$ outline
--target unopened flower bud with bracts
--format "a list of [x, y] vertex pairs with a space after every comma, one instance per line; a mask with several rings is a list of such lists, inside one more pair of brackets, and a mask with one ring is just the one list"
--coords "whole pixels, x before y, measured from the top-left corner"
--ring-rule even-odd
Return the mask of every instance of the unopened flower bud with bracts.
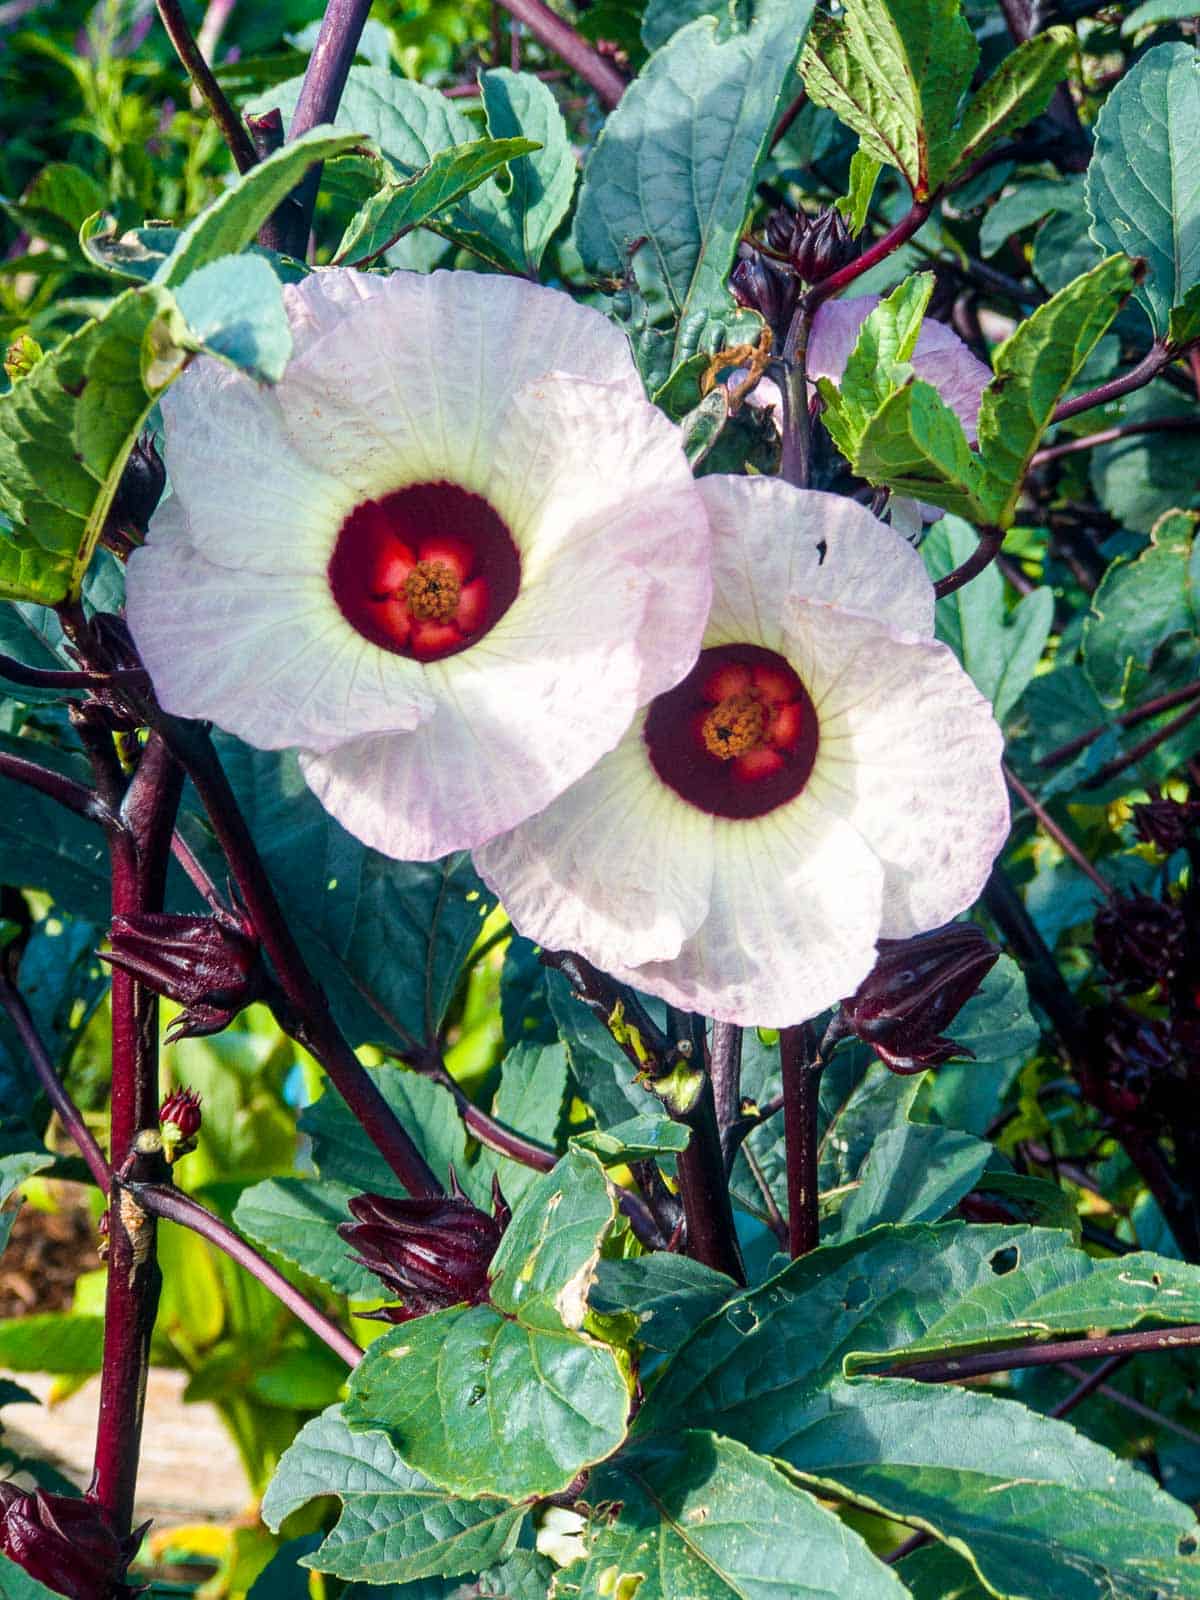
[[207, 916], [148, 913], [113, 917], [109, 951], [103, 957], [160, 995], [178, 1002], [184, 1009], [168, 1030], [168, 1041], [217, 1033], [244, 1009], [267, 995], [268, 982], [254, 925], [243, 912], [223, 910]]
[[105, 525], [105, 534], [123, 535], [140, 543], [144, 540], [150, 519], [162, 496], [166, 481], [166, 470], [152, 435], [145, 432], [136, 442], [122, 472]]
[[859, 255], [859, 248], [839, 211], [833, 207], [823, 209], [814, 216], [780, 207], [768, 217], [765, 229], [766, 245], [778, 256], [786, 260], [799, 280], [808, 285], [820, 284]]
[[1185, 847], [1190, 841], [1200, 839], [1200, 802], [1181, 802], [1162, 798], [1134, 805], [1133, 814], [1136, 834], [1141, 841], [1152, 844], [1168, 856]]
[[842, 1025], [871, 1047], [891, 1070], [907, 1074], [940, 1064], [956, 1056], [973, 1057], [973, 1052], [942, 1034], [979, 987], [1001, 953], [975, 924], [955, 922], [943, 928], [905, 940], [879, 940], [877, 964], [852, 997], [841, 1004]]
[[1117, 984], [1128, 989], [1143, 990], [1172, 977], [1184, 959], [1187, 940], [1185, 918], [1177, 907], [1142, 893], [1115, 897], [1096, 915], [1094, 923], [1095, 948], [1100, 961], [1111, 979]]
[[466, 1198], [452, 1173], [450, 1195], [417, 1199], [396, 1199], [365, 1193], [348, 1201], [355, 1222], [339, 1224], [339, 1235], [358, 1252], [354, 1258], [402, 1299], [402, 1304], [371, 1313], [378, 1319], [398, 1323], [453, 1305], [482, 1303], [488, 1297], [488, 1268], [512, 1215], [493, 1180], [493, 1212], [491, 1217]]
[[750, 243], [743, 243], [729, 282], [730, 289], [739, 306], [758, 312], [780, 341], [785, 334], [798, 300], [799, 284], [795, 277], [785, 268], [779, 266]]
[[0, 1549], [32, 1578], [72, 1600], [123, 1600], [137, 1592], [124, 1582], [127, 1569], [141, 1542], [144, 1526], [123, 1538], [114, 1531], [103, 1509], [90, 1500], [36, 1490], [27, 1493], [4, 1481], [0, 1485]]
[[159, 1120], [163, 1151], [166, 1161], [172, 1162], [193, 1150], [202, 1125], [201, 1096], [195, 1090], [180, 1088], [169, 1094], [160, 1107]]

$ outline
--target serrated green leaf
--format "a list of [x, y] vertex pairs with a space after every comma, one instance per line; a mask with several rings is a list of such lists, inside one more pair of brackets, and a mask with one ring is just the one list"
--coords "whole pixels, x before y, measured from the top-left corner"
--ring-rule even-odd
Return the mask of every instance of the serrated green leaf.
[[[891, 395], [866, 423], [850, 462], [856, 474], [873, 484], [886, 486], [894, 492], [938, 505], [945, 510], [981, 520], [981, 498], [987, 481], [955, 413], [944, 403], [932, 384], [912, 379]], [[827, 380], [820, 380], [823, 395]]]
[[966, 107], [958, 134], [958, 145], [951, 172], [960, 172], [992, 146], [997, 140], [1014, 132], [1045, 111], [1058, 83], [1065, 77], [1076, 48], [1075, 32], [1066, 26], [1052, 27], [1023, 42], [1003, 60]]
[[352, 1432], [342, 1419], [342, 1408], [335, 1405], [303, 1427], [282, 1457], [262, 1504], [263, 1519], [275, 1532], [289, 1515], [313, 1501], [333, 1494], [341, 1501], [341, 1516], [318, 1550], [303, 1557], [302, 1566], [351, 1580], [375, 1584], [405, 1583], [429, 1576], [455, 1576], [489, 1567], [512, 1553], [525, 1510], [489, 1497], [468, 1499], [450, 1495], [401, 1461], [383, 1434]]
[[935, 1221], [946, 1215], [977, 1183], [993, 1154], [991, 1143], [963, 1132], [931, 1124], [906, 1121], [886, 1130], [875, 1142], [857, 1183], [829, 1222], [821, 1224], [822, 1239], [831, 1243], [865, 1233], [879, 1223]]
[[512, 160], [540, 147], [533, 141], [522, 138], [477, 140], [440, 151], [422, 171], [396, 182], [386, 182], [348, 224], [335, 254], [336, 261], [356, 266], [364, 266], [395, 244], [400, 237], [457, 201]]
[[609, 1456], [623, 1441], [630, 1394], [613, 1350], [571, 1332], [529, 1328], [486, 1305], [453, 1308], [415, 1319], [374, 1342], [351, 1377], [344, 1417], [352, 1429], [384, 1431], [404, 1461], [447, 1490], [471, 1497], [492, 1493], [513, 1502], [562, 1492], [582, 1469]]
[[61, 1600], [57, 1593], [30, 1576], [6, 1555], [0, 1554], [0, 1600]]
[[862, 1538], [770, 1462], [734, 1441], [692, 1430], [671, 1440], [643, 1446], [597, 1474], [588, 1489], [591, 1502], [616, 1502], [616, 1511], [601, 1510], [590, 1525], [587, 1557], [566, 1569], [558, 1579], [557, 1593], [583, 1600], [606, 1600], [635, 1593], [642, 1600], [758, 1600], [828, 1600], [832, 1596], [853, 1596], [857, 1600], [901, 1600], [906, 1591], [894, 1573], [874, 1557]]
[[810, 13], [812, 0], [759, 0], [750, 29], [720, 38], [716, 18], [702, 17], [677, 32], [650, 60], [609, 117], [584, 170], [575, 225], [575, 242], [587, 266], [601, 273], [623, 275], [631, 248], [639, 241], [665, 291], [675, 323], [668, 371], [700, 347], [711, 318], [734, 310], [727, 282], [782, 95], [791, 93], [788, 83]]
[[[1012, 1307], [1045, 1306], [1061, 1331], [1085, 1331], [1100, 1298], [1109, 1306], [1103, 1326], [1134, 1324], [1149, 1315], [1191, 1320], [1194, 1285], [1179, 1299], [1159, 1292], [1197, 1276], [1193, 1267], [1142, 1259], [1117, 1293], [1091, 1276], [1110, 1264], [1093, 1262], [1057, 1231], [950, 1224], [933, 1227], [884, 1227], [843, 1246], [823, 1247], [712, 1316], [656, 1375], [634, 1437], [706, 1426], [786, 1462], [805, 1482], [929, 1528], [964, 1551], [998, 1594], [1034, 1600], [1144, 1600], [1156, 1582], [1174, 1600], [1200, 1593], [1200, 1565], [1179, 1548], [1196, 1530], [1191, 1513], [1146, 1477], [1065, 1426], [989, 1396], [897, 1378], [842, 1379], [845, 1359], [910, 1347], [940, 1322], [947, 1340], [977, 1338], [990, 1317], [996, 1339], [1011, 1338]], [[1033, 1539], [1043, 1556], [1032, 1566], [1026, 1557]], [[1080, 1285], [1075, 1312], [1067, 1310], [1072, 1284]], [[964, 1320], [951, 1335], [960, 1305]]]
[[1075, 280], [1034, 311], [993, 354], [994, 377], [983, 393], [978, 422], [979, 448], [986, 472], [981, 498], [985, 514], [978, 519], [1006, 529], [1010, 525], [1029, 463], [1057, 406], [1132, 289], [1135, 279], [1134, 266], [1126, 256], [1113, 256]]
[[851, 160], [847, 194], [835, 202], [836, 208], [846, 221], [852, 236], [857, 237], [865, 227], [876, 185], [883, 163], [861, 148], [856, 150]]
[[241, 176], [183, 230], [173, 249], [155, 272], [154, 282], [167, 288], [182, 283], [190, 274], [224, 256], [237, 255], [251, 243], [262, 224], [314, 166], [367, 142], [360, 133], [337, 133], [325, 126], [314, 128], [261, 161]]
[[1084, 667], [1092, 684], [1106, 705], [1117, 706], [1124, 701], [1134, 668], [1150, 669], [1157, 650], [1175, 635], [1193, 632], [1200, 623], [1200, 597], [1193, 590], [1193, 554], [1198, 513], [1169, 512], [1156, 524], [1149, 547], [1133, 559], [1111, 563], [1095, 593], [1083, 629]]
[[523, 1325], [538, 1329], [577, 1329], [583, 1326], [588, 1294], [595, 1277], [601, 1245], [616, 1216], [616, 1197], [595, 1155], [575, 1149], [528, 1187], [510, 1222], [490, 1267], [492, 1301], [500, 1310], [516, 1317]]
[[[489, 137], [526, 137], [541, 146], [519, 162], [508, 193], [491, 177], [427, 225], [505, 272], [535, 273], [544, 250], [569, 205], [575, 181], [575, 161], [566, 127], [551, 90], [532, 76], [496, 69], [479, 76]], [[353, 67], [338, 109], [336, 126], [361, 128], [399, 172], [409, 177], [426, 168], [439, 151], [479, 140], [479, 124], [439, 91], [378, 67]], [[279, 107], [287, 124], [293, 113], [302, 79], [297, 78], [277, 86], [250, 103], [249, 110]]]
[[1157, 337], [1167, 334], [1170, 313], [1200, 280], [1200, 170], [1194, 156], [1200, 136], [1200, 57], [1190, 44], [1178, 43], [1158, 45], [1141, 57], [1112, 90], [1096, 122], [1094, 152], [1086, 175], [1085, 200], [1092, 220], [1091, 236], [1102, 249], [1146, 258], [1149, 271], [1133, 292], [1145, 309]]
[[258, 380], [273, 383], [281, 378], [292, 352], [293, 340], [284, 305], [281, 282], [264, 259], [254, 255], [230, 256], [216, 260], [190, 274], [179, 286], [175, 297], [193, 336], [202, 342], [207, 352], [221, 358]]
[[[19, 230], [57, 247], [60, 270], [65, 266], [74, 270], [79, 260], [78, 232], [85, 219], [108, 203], [106, 191], [89, 172], [72, 163], [54, 162], [41, 169], [28, 185], [18, 201], [0, 198], [0, 206]], [[10, 263], [5, 262], [5, 272], [11, 271]]]
[[[528, 1042], [516, 1045], [501, 1063], [501, 1082], [492, 1107], [492, 1116], [502, 1125], [543, 1146], [548, 1151], [554, 1152], [567, 1082], [566, 1051], [560, 1043], [546, 1044]], [[495, 1174], [508, 1204], [513, 1207], [537, 1178], [537, 1171], [484, 1148], [476, 1167], [480, 1186], [490, 1183], [491, 1174]]]
[[[1054, 592], [1046, 585], [1027, 594], [1011, 611], [1006, 607], [1004, 578], [993, 564], [971, 581], [939, 602], [936, 614], [936, 636], [952, 648], [981, 692], [993, 703], [997, 720], [1002, 722], [1015, 707], [1038, 666], [1054, 622]], [[959, 566], [974, 552], [980, 536], [969, 524], [948, 515], [930, 530], [921, 551], [931, 578], [937, 580]]]
[[856, 459], [866, 428], [885, 402], [912, 378], [910, 362], [934, 286], [933, 273], [920, 273], [906, 279], [871, 311], [862, 324], [838, 386], [827, 379], [820, 380], [825, 424], [837, 446], [852, 463]]
[[601, 1315], [633, 1314], [638, 1323], [637, 1340], [651, 1349], [667, 1352], [675, 1350], [694, 1329], [737, 1291], [732, 1279], [688, 1257], [664, 1252], [655, 1252], [648, 1255], [620, 1260], [602, 1260], [589, 1299], [590, 1306]]
[[957, 0], [846, 0], [837, 18], [817, 13], [800, 66], [810, 100], [831, 110], [859, 135], [863, 149], [877, 161], [899, 168], [917, 199], [927, 198], [942, 182], [955, 158], [957, 143], [954, 127], [960, 102], [978, 59], [978, 46]]
[[129, 453], [154, 402], [183, 366], [186, 330], [173, 298], [158, 288], [128, 290], [109, 304], [101, 318], [88, 322], [40, 360], [29, 375], [0, 397], [0, 595], [49, 605], [78, 594]]
[[[420, 1075], [394, 1066], [372, 1070], [372, 1076], [383, 1096], [415, 1141], [429, 1165], [444, 1183], [452, 1165], [466, 1191], [477, 1201], [485, 1199], [478, 1190], [467, 1155], [465, 1129], [448, 1089]], [[299, 1127], [312, 1140], [312, 1159], [323, 1179], [357, 1192], [367, 1191], [403, 1198], [407, 1192], [383, 1160], [360, 1123], [334, 1088], [328, 1086], [320, 1098], [301, 1113]]]
[[267, 1179], [242, 1191], [232, 1217], [239, 1230], [258, 1245], [286, 1259], [310, 1276], [338, 1291], [359, 1298], [377, 1298], [386, 1292], [378, 1277], [352, 1261], [350, 1249], [335, 1231], [340, 1223], [352, 1221], [346, 1202], [370, 1183], [366, 1173], [359, 1187], [297, 1178]]

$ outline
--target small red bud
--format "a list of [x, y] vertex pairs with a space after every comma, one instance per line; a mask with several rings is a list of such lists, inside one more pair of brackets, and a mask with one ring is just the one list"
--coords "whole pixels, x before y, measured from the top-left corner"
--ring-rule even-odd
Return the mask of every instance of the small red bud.
[[190, 1140], [196, 1137], [202, 1125], [201, 1096], [196, 1091], [185, 1088], [175, 1090], [163, 1101], [159, 1115], [160, 1126], [165, 1127], [169, 1125], [177, 1129], [180, 1138]]

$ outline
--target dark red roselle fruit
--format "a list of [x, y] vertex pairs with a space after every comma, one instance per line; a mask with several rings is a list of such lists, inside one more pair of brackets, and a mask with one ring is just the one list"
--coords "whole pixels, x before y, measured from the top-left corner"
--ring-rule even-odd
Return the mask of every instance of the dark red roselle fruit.
[[148, 913], [113, 917], [109, 951], [102, 956], [158, 994], [174, 1000], [185, 1008], [169, 1029], [168, 1040], [212, 1034], [226, 1027], [243, 1009], [265, 996], [268, 987], [260, 946], [251, 921], [243, 913], [226, 911], [207, 916]]
[[339, 1224], [338, 1234], [357, 1251], [355, 1260], [377, 1276], [404, 1303], [372, 1313], [377, 1318], [397, 1323], [453, 1305], [482, 1303], [488, 1297], [488, 1268], [512, 1215], [493, 1181], [493, 1214], [489, 1216], [468, 1200], [451, 1174], [451, 1195], [417, 1199], [395, 1199], [373, 1194], [358, 1195], [348, 1202], [355, 1222]]
[[879, 940], [877, 964], [852, 997], [842, 1003], [841, 1019], [846, 1028], [874, 1050], [881, 1060], [895, 1072], [913, 1073], [946, 1061], [955, 1055], [971, 1057], [973, 1053], [942, 1033], [979, 987], [1001, 953], [973, 923], [956, 923], [906, 940]]
[[138, 1591], [125, 1583], [126, 1572], [141, 1542], [144, 1526], [123, 1538], [115, 1533], [104, 1511], [87, 1497], [77, 1498], [35, 1490], [27, 1493], [0, 1481], [0, 1550], [33, 1578], [72, 1600], [126, 1600]]
[[1115, 895], [1097, 914], [1094, 920], [1094, 935], [1096, 952], [1109, 977], [1121, 986], [1142, 991], [1172, 977], [1185, 959], [1187, 931], [1183, 913], [1172, 904], [1139, 893], [1126, 896]]

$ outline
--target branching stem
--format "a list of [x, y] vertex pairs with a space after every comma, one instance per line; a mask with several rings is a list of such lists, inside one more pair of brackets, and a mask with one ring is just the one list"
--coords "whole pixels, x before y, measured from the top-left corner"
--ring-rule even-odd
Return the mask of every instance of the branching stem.
[[222, 90], [190, 29], [178, 0], [156, 0], [158, 12], [170, 40], [194, 87], [208, 108], [228, 147], [239, 172], [245, 173], [257, 163], [257, 155], [245, 126]]

